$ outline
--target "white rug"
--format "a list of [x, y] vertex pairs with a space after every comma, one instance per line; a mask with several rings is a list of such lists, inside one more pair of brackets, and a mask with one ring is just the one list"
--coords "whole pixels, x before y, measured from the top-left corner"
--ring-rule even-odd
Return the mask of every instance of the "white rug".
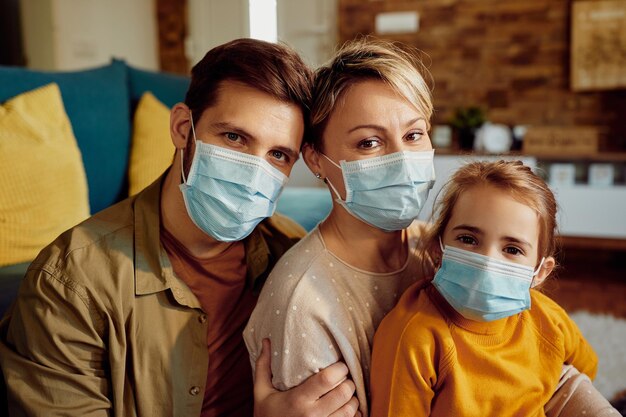
[[599, 361], [598, 372], [593, 384], [607, 399], [611, 400], [620, 392], [626, 389], [626, 320], [608, 315], [594, 314], [583, 311], [577, 311], [569, 315], [579, 327], [583, 335], [592, 346], [598, 355]]

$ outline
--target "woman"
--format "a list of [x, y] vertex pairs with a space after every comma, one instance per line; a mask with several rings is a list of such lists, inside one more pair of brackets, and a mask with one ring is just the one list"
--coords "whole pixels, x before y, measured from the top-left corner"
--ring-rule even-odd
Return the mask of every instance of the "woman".
[[244, 334], [253, 361], [259, 356], [262, 338], [270, 337], [272, 344], [272, 370], [274, 386], [283, 390], [299, 384], [318, 370], [341, 360], [347, 365], [355, 385], [361, 413], [367, 415], [368, 382], [371, 343], [376, 327], [405, 289], [425, 275], [421, 269], [417, 246], [423, 225], [414, 222], [434, 181], [433, 152], [428, 132], [432, 108], [430, 91], [421, 73], [422, 66], [413, 56], [391, 43], [360, 40], [346, 44], [329, 65], [317, 70], [311, 118], [311, 131], [303, 148], [305, 162], [318, 178], [324, 180], [335, 198], [331, 212], [325, 220], [280, 260], [265, 284], [258, 303]]
[[[374, 333], [383, 317], [393, 308], [401, 294], [411, 285], [418, 290], [433, 271], [424, 269], [421, 258], [425, 252], [418, 247], [425, 225], [416, 219], [434, 181], [433, 152], [428, 132], [433, 109], [430, 91], [424, 78], [425, 69], [415, 55], [389, 42], [360, 39], [346, 43], [328, 64], [317, 70], [314, 83], [310, 130], [303, 147], [304, 160], [316, 177], [325, 182], [334, 198], [333, 207], [328, 217], [282, 257], [266, 281], [244, 335], [253, 365], [261, 353], [263, 338], [271, 339], [271, 369], [274, 388], [285, 390], [298, 385], [317, 371], [339, 361], [345, 362], [355, 386], [361, 415], [368, 417], [369, 367]], [[576, 399], [588, 394], [576, 389], [582, 376], [574, 369], [565, 366], [555, 397], [560, 399], [551, 416], [557, 416], [567, 403], [572, 410], [578, 409]]]

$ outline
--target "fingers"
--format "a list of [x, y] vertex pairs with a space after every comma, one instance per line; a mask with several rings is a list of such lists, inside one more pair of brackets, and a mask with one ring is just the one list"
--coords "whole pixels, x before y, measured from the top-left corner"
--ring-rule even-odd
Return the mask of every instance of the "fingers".
[[353, 396], [346, 404], [336, 411], [329, 415], [329, 417], [362, 417], [361, 411], [358, 411], [359, 403], [356, 397]]
[[320, 412], [321, 415], [327, 415], [337, 417], [345, 416], [350, 417], [354, 416], [358, 409], [358, 401], [354, 395], [356, 386], [352, 380], [346, 379], [321, 398], [316, 403], [316, 407]]
[[[327, 394], [341, 383], [347, 378], [349, 372], [347, 367], [343, 362], [338, 362], [331, 365], [310, 377], [303, 383], [301, 385], [306, 393], [314, 400], [315, 400]], [[344, 403], [348, 401], [347, 398]]]
[[256, 361], [255, 368], [254, 394], [255, 402], [263, 399], [273, 392], [275, 391], [272, 382], [270, 356], [271, 347], [269, 339], [263, 339], [261, 353]]

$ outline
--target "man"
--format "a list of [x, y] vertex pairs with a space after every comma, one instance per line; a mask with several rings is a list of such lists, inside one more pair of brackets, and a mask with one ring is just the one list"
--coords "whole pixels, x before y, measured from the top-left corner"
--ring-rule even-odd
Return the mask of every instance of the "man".
[[[9, 407], [12, 415], [252, 416], [253, 391], [249, 361], [241, 333], [254, 306], [261, 284], [276, 260], [303, 235], [302, 229], [284, 217], [273, 215], [276, 200], [299, 154], [310, 96], [310, 71], [296, 54], [284, 46], [248, 39], [237, 40], [213, 49], [192, 69], [192, 80], [185, 99], [171, 110], [170, 131], [177, 152], [170, 170], [140, 194], [99, 213], [65, 233], [42, 251], [28, 269], [17, 301], [0, 325], [0, 361], [8, 389]], [[337, 363], [309, 379], [301, 386], [282, 393], [272, 389], [267, 345], [263, 356], [258, 360], [254, 402], [256, 416], [351, 415], [355, 413], [354, 385], [346, 379], [347, 367]]]

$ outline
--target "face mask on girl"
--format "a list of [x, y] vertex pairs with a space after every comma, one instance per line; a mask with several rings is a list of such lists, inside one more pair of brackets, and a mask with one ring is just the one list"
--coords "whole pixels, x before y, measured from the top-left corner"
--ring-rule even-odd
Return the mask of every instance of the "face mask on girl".
[[240, 240], [248, 236], [261, 221], [274, 213], [277, 200], [288, 178], [262, 158], [204, 143], [196, 139], [195, 130], [191, 119], [195, 150], [188, 177], [185, 178], [183, 167], [183, 153], [181, 149], [181, 167], [183, 182], [180, 187], [188, 214], [195, 225], [207, 234], [219, 241], [227, 242]]
[[533, 285], [534, 278], [542, 267], [545, 258], [544, 257], [536, 271], [531, 267], [492, 258], [469, 251], [449, 246], [444, 247], [439, 240], [443, 252], [442, 263], [434, 278], [433, 283], [438, 291], [455, 310], [465, 318], [476, 321], [486, 322], [508, 317], [530, 308], [530, 289]]
[[386, 231], [397, 231], [407, 228], [417, 217], [423, 206], [434, 183], [435, 175], [433, 162], [434, 150], [420, 152], [404, 151], [377, 157], [347, 162], [341, 160], [339, 165], [323, 154], [322, 155], [342, 171], [346, 194], [345, 200], [342, 200], [337, 190], [332, 183], [328, 182], [336, 197], [336, 201], [340, 204], [352, 215], [370, 225]]

